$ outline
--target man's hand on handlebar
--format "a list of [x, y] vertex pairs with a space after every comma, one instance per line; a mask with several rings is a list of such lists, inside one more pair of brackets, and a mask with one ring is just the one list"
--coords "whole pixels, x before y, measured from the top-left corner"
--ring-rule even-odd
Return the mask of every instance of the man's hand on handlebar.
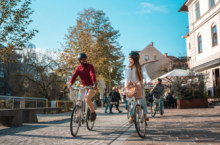
[[93, 84], [93, 88], [92, 86], [93, 90], [97, 90], [97, 83], [95, 81]]
[[97, 90], [97, 87], [95, 86], [93, 86], [93, 90]]

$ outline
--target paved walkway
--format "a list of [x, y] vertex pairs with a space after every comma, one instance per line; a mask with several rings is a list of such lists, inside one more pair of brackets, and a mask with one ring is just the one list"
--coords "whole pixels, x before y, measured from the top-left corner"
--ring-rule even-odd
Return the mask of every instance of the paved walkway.
[[[154, 144], [175, 145], [186, 144], [219, 145], [220, 143], [220, 110], [216, 109], [187, 109], [183, 110], [171, 109], [166, 109], [163, 117], [157, 114], [155, 118], [150, 118], [150, 122], [148, 124], [146, 138], [142, 139], [138, 136], [134, 126], [129, 125], [126, 115], [126, 111], [124, 107], [120, 107], [124, 112], [121, 114], [115, 113], [118, 112], [114, 109], [115, 114], [103, 114], [104, 110], [98, 109], [98, 117], [94, 127], [94, 131], [88, 131], [85, 124], [80, 129], [77, 137], [72, 137], [70, 131], [70, 113], [66, 113], [45, 115], [37, 115], [40, 123], [32, 124], [25, 124], [19, 127], [14, 127], [12, 128], [0, 126], [0, 145], [18, 145], [22, 144], [29, 145], [50, 145], [55, 144], [59, 145], [63, 144], [68, 145], [79, 144], [81, 145], [86, 144], [105, 145], [103, 144], [123, 145], [121, 144], [130, 145], [149, 145]], [[150, 113], [150, 108], [147, 109]]]
[[[127, 145], [145, 145], [145, 144], [149, 145], [153, 144], [176, 145], [188, 145], [186, 144], [193, 145], [197, 144], [208, 145], [220, 145], [220, 109], [215, 109], [207, 108], [205, 109], [186, 109], [182, 110], [172, 109], [166, 109], [163, 117], [158, 114], [157, 113], [155, 118], [150, 118], [150, 122], [148, 124], [146, 138], [144, 139], [140, 139], [135, 131], [132, 135], [131, 135], [124, 144]], [[136, 130], [133, 126], [131, 129]]]
[[126, 112], [124, 107], [120, 107], [123, 112], [122, 114], [117, 113], [114, 106], [113, 112], [116, 112], [113, 114], [103, 114], [104, 110], [98, 109], [97, 112], [98, 114], [96, 122], [95, 121], [94, 131], [88, 131], [85, 124], [80, 127], [77, 137], [72, 137], [70, 131], [70, 117], [71, 113], [52, 114], [48, 115], [37, 115], [40, 123], [32, 124], [25, 124], [19, 127], [12, 127], [12, 128], [0, 126], [0, 145], [18, 145], [22, 144], [29, 145], [50, 145], [55, 144], [59, 145], [63, 144], [66, 145], [81, 144], [79, 145], [86, 144], [93, 144], [98, 145], [109, 144], [111, 143], [131, 127], [127, 120], [126, 116]]

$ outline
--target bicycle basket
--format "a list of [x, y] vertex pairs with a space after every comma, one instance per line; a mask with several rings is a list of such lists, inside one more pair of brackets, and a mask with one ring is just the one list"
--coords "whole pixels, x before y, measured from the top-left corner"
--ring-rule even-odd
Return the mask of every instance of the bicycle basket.
[[70, 100], [76, 101], [78, 97], [79, 91], [77, 90], [70, 89]]

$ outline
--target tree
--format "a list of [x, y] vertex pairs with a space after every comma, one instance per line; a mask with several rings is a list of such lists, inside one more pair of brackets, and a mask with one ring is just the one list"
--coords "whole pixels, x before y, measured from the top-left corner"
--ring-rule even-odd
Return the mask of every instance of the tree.
[[27, 26], [32, 22], [34, 22], [28, 17], [35, 11], [32, 11], [30, 7], [29, 7], [31, 3], [31, 0], [24, 0], [26, 1], [18, 0], [1, 0], [0, 3], [0, 44], [7, 44], [8, 46], [1, 49], [0, 50], [0, 61], [5, 61], [7, 60], [7, 56], [12, 54], [14, 49], [24, 47], [25, 45], [35, 34], [38, 31], [34, 29], [32, 30], [28, 30]]
[[[11, 90], [11, 86], [9, 85], [9, 81], [11, 77], [11, 74], [21, 70], [21, 65], [20, 61], [19, 61], [16, 63], [8, 61], [9, 62], [2, 63], [0, 60], [0, 94], [5, 95], [13, 94], [13, 92]], [[18, 60], [21, 58], [21, 54], [20, 56], [18, 53], [14, 53], [7, 57], [8, 60], [16, 60], [14, 59]]]
[[[87, 54], [88, 58], [88, 62], [94, 65], [96, 73], [97, 79], [104, 78], [107, 85], [109, 84], [109, 77], [108, 66], [113, 65], [114, 67], [112, 75], [112, 84], [116, 84], [120, 82], [123, 78], [123, 73], [124, 67], [123, 63], [124, 59], [124, 55], [121, 50], [122, 48], [117, 40], [120, 35], [118, 30], [114, 30], [110, 23], [109, 19], [102, 10], [96, 10], [92, 8], [82, 10], [78, 15], [77, 22], [76, 26], [70, 27], [68, 30], [68, 34], [64, 36], [66, 39], [66, 43], [62, 45], [64, 49], [64, 53], [61, 54], [60, 62], [66, 63], [66, 68], [74, 70], [79, 64], [78, 60], [75, 58], [78, 54], [83, 52]], [[65, 71], [61, 72], [65, 74]]]
[[22, 62], [22, 67], [21, 71], [14, 72], [11, 76], [10, 83], [14, 92], [19, 96], [36, 97], [48, 98], [50, 100], [54, 100], [61, 99], [61, 91], [66, 89], [66, 86], [64, 81], [60, 79], [58, 75], [54, 72], [50, 73], [52, 71], [59, 68], [59, 64], [58, 64], [57, 60], [53, 59], [55, 58], [51, 51], [44, 54], [40, 53], [37, 53], [35, 49], [31, 48], [33, 49], [27, 49], [22, 52], [23, 59]]

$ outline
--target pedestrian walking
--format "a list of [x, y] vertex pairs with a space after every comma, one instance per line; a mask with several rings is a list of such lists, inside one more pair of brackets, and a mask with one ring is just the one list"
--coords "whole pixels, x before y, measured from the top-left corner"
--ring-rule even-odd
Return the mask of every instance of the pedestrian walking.
[[119, 100], [121, 100], [120, 94], [119, 93], [117, 87], [114, 87], [112, 92], [109, 94], [111, 97], [111, 104], [110, 113], [112, 114], [113, 113], [112, 110], [113, 105], [115, 105], [117, 110], [118, 110], [119, 113], [123, 112], [121, 111], [120, 111], [118, 107], [119, 107]]
[[177, 96], [174, 92], [173, 95], [173, 109], [175, 105], [175, 108], [177, 108]]
[[167, 108], [171, 108], [171, 104], [173, 103], [173, 98], [171, 93], [168, 93], [167, 97], [166, 98], [166, 106]]
[[111, 113], [111, 109], [110, 111], [111, 105], [111, 96], [110, 98], [109, 93], [106, 93], [108, 94], [104, 97], [103, 101], [105, 106], [105, 113], [108, 113], [107, 111], [108, 111], [109, 108], [109, 112], [110, 114]]
[[124, 87], [119, 86], [119, 90], [120, 96], [123, 96], [123, 99], [125, 104], [125, 108], [127, 111], [128, 107], [128, 102], [126, 98], [126, 93]]

